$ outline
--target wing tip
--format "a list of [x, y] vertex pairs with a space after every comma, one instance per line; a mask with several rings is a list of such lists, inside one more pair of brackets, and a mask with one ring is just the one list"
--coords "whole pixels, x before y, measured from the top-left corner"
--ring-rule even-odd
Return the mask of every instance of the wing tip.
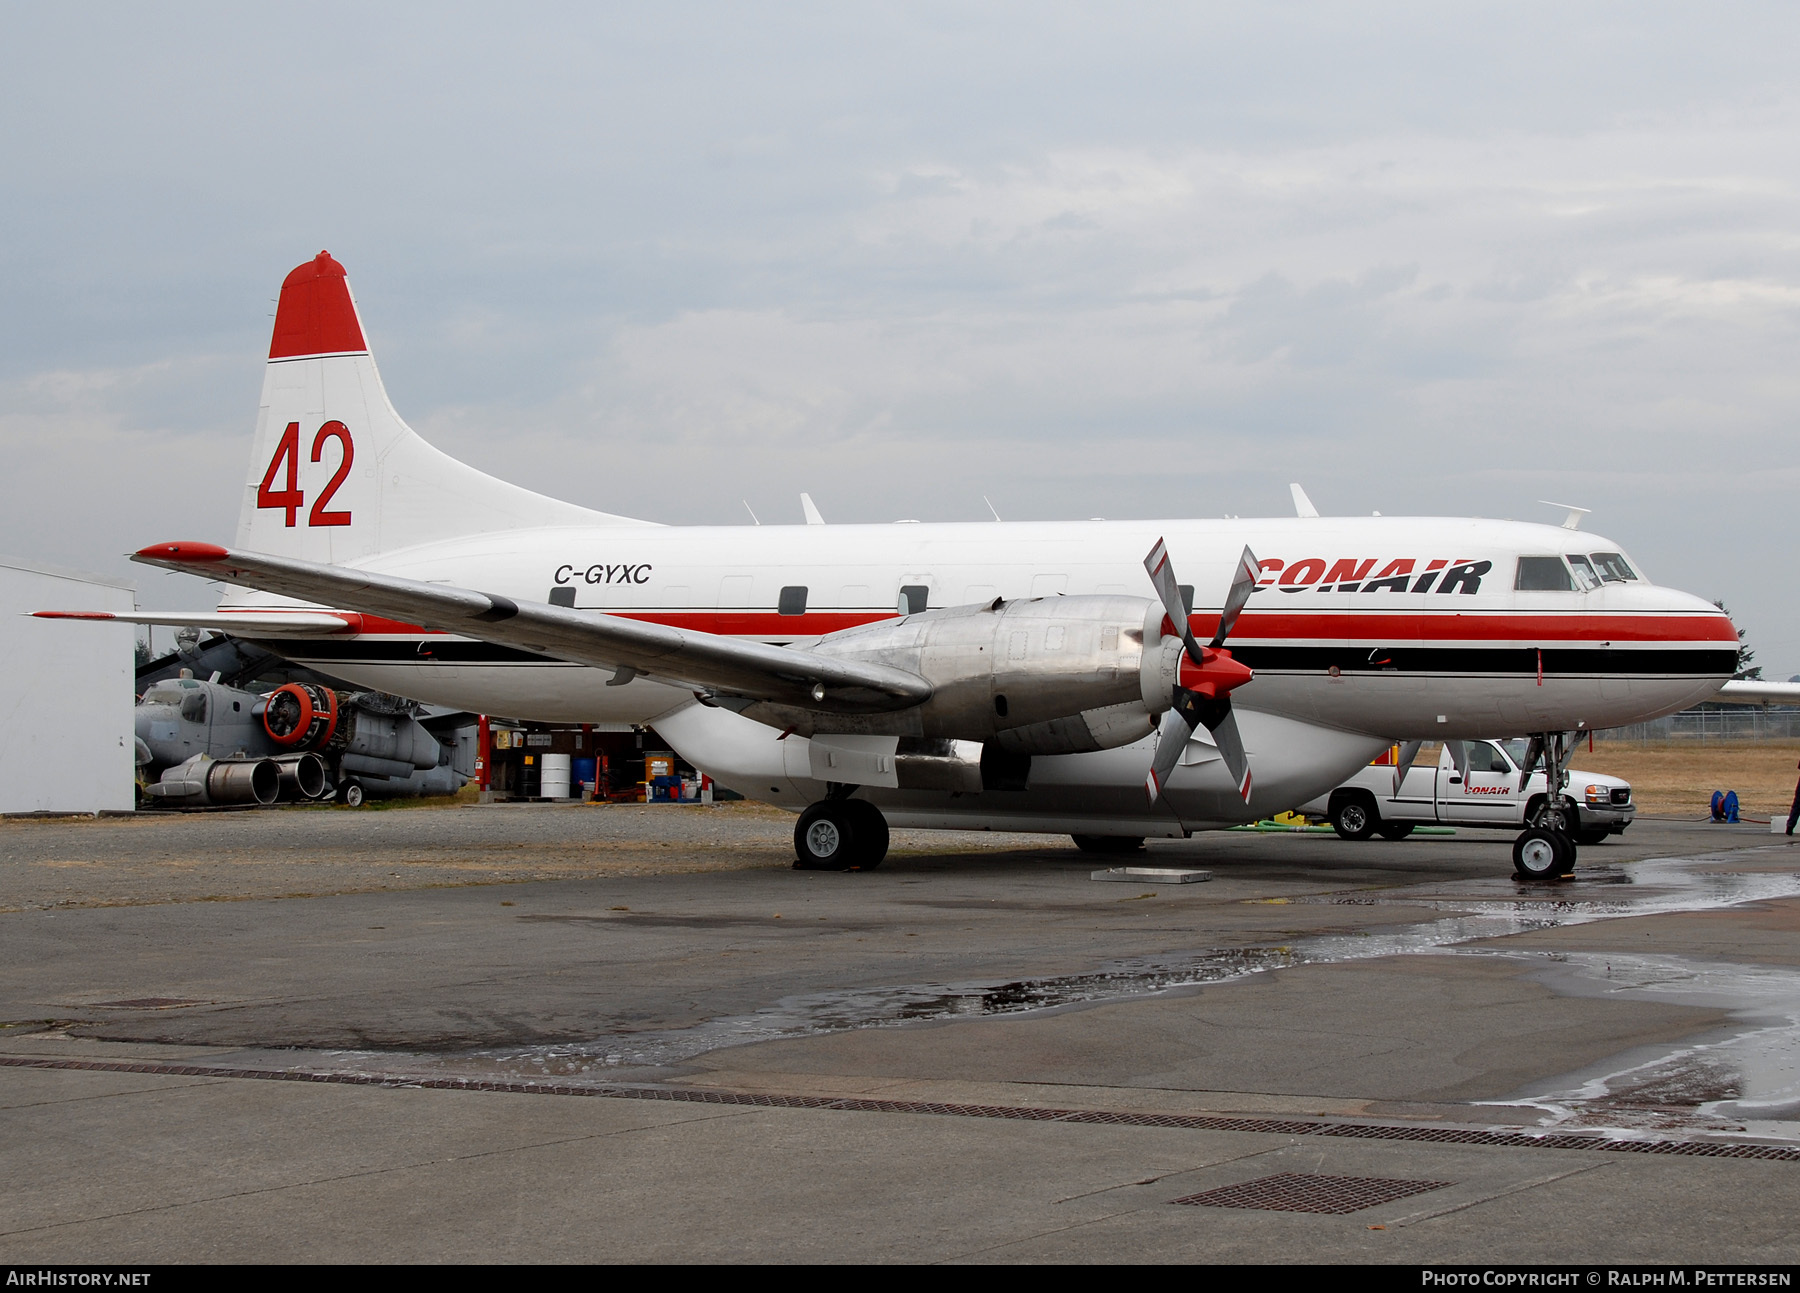
[[196, 541], [177, 541], [152, 545], [132, 554], [134, 560], [186, 564], [216, 563], [227, 559], [229, 551], [220, 545]]

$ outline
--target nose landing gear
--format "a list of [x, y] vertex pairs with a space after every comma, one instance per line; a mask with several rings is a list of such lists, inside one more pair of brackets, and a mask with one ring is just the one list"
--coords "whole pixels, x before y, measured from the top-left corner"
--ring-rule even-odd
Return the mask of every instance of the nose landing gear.
[[1568, 776], [1566, 759], [1571, 743], [1567, 732], [1533, 733], [1521, 770], [1521, 792], [1540, 758], [1545, 768], [1547, 798], [1526, 829], [1515, 840], [1512, 852], [1516, 874], [1523, 880], [1550, 880], [1572, 876], [1576, 863], [1580, 813], [1564, 792]]
[[871, 870], [879, 866], [889, 848], [889, 830], [883, 814], [872, 802], [848, 797], [855, 787], [834, 787], [830, 798], [810, 805], [800, 816], [794, 831], [797, 870]]

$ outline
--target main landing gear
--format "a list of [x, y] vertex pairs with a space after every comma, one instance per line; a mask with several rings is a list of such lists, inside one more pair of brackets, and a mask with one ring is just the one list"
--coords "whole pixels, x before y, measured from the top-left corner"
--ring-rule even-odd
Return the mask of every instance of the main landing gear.
[[1540, 758], [1545, 765], [1547, 796], [1541, 808], [1533, 816], [1527, 828], [1516, 838], [1512, 852], [1515, 871], [1522, 880], [1552, 880], [1572, 876], [1577, 858], [1577, 843], [1580, 832], [1579, 813], [1573, 802], [1563, 793], [1567, 779], [1568, 734], [1556, 732], [1533, 734], [1521, 770], [1521, 790]]
[[872, 802], [849, 797], [857, 787], [833, 786], [827, 799], [810, 805], [800, 816], [794, 831], [797, 870], [872, 870], [881, 864], [889, 847], [889, 828], [883, 815]]

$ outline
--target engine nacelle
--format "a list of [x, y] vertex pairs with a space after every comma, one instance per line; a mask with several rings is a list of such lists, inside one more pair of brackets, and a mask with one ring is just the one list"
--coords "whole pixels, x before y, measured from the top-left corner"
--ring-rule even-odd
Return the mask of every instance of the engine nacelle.
[[216, 760], [204, 754], [200, 754], [165, 772], [158, 782], [147, 785], [144, 790], [150, 796], [176, 806], [251, 804], [267, 805], [276, 802], [280, 791], [281, 773], [275, 760], [260, 758], [240, 758]]
[[342, 711], [340, 699], [333, 689], [311, 683], [288, 683], [269, 694], [261, 706], [261, 719], [267, 735], [282, 750], [294, 753], [322, 751], [328, 747], [336, 734]]
[[1063, 754], [1095, 751], [1129, 744], [1149, 734], [1172, 699], [1181, 651], [1180, 639], [1161, 635], [1162, 607], [1145, 599], [1130, 596], [1084, 595], [987, 603], [927, 612], [823, 637], [815, 649], [819, 654], [889, 665], [923, 676], [935, 687], [931, 700], [911, 709], [888, 714], [822, 716], [811, 711], [760, 702], [731, 706], [759, 721], [809, 736], [819, 732], [989, 743], [1017, 754]]
[[261, 706], [261, 719], [271, 741], [292, 754], [317, 752], [336, 759], [343, 772], [380, 778], [402, 778], [438, 766], [441, 756], [441, 744], [403, 708], [388, 713], [371, 707], [368, 698], [348, 698], [325, 686], [307, 683], [289, 683], [271, 692]]

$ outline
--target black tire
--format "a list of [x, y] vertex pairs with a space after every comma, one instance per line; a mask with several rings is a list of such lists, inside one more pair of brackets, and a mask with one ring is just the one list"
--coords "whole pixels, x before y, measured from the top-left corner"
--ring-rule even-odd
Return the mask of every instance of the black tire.
[[890, 841], [889, 829], [884, 816], [876, 805], [866, 800], [853, 799], [842, 802], [852, 819], [856, 860], [850, 869], [872, 870], [879, 866], [886, 856]]
[[846, 807], [852, 801], [837, 800], [816, 802], [803, 811], [795, 826], [794, 841], [797, 859], [794, 868], [806, 870], [847, 870], [858, 865], [857, 812]]
[[1331, 807], [1330, 820], [1333, 828], [1342, 839], [1353, 841], [1367, 840], [1381, 825], [1378, 813], [1370, 801], [1357, 797], [1348, 797], [1338, 801]]
[[1576, 838], [1579, 845], [1584, 846], [1592, 846], [1604, 843], [1610, 838], [1613, 832], [1606, 828], [1584, 828], [1578, 831]]
[[1414, 824], [1410, 823], [1391, 822], [1384, 822], [1376, 828], [1378, 833], [1385, 839], [1391, 841], [1397, 841], [1407, 838], [1414, 830]]
[[1553, 880], [1571, 872], [1575, 860], [1575, 844], [1560, 832], [1534, 826], [1524, 831], [1516, 838], [1512, 852], [1515, 871], [1521, 879], [1532, 881]]
[[339, 803], [351, 808], [359, 808], [364, 804], [366, 796], [364, 789], [358, 782], [351, 780], [345, 782], [338, 787], [336, 797]]
[[1070, 836], [1079, 850], [1089, 853], [1118, 855], [1142, 852], [1144, 842], [1141, 837], [1109, 836], [1077, 834]]

